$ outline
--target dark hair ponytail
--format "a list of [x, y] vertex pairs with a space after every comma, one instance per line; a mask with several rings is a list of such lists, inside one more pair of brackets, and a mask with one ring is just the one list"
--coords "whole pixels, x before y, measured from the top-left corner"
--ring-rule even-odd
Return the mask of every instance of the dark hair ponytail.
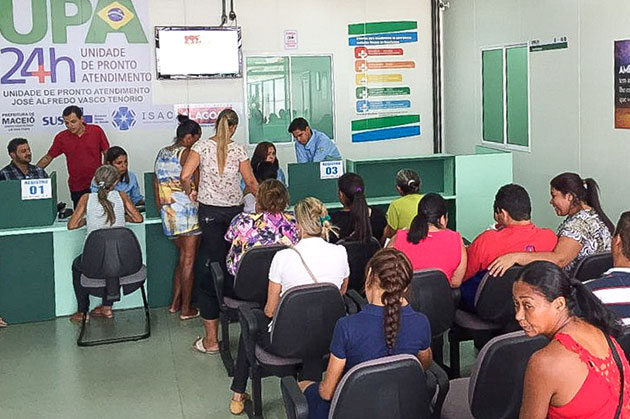
[[194, 135], [201, 135], [202, 131], [200, 125], [195, 121], [190, 119], [187, 115], [179, 114], [177, 118], [179, 124], [176, 131], [176, 140], [182, 140], [187, 134]]
[[614, 225], [604, 212], [601, 206], [599, 195], [599, 187], [596, 181], [591, 178], [582, 179], [578, 174], [567, 172], [556, 176], [550, 182], [551, 187], [564, 194], [570, 194], [573, 196], [575, 205], [584, 203], [593, 208], [612, 234], [614, 230]]
[[413, 271], [410, 261], [404, 253], [394, 248], [386, 248], [380, 250], [371, 258], [366, 267], [366, 286], [370, 286], [375, 285], [383, 291], [381, 300], [384, 305], [384, 331], [389, 355], [392, 352], [395, 345], [401, 317], [400, 312], [403, 297], [412, 279]]
[[417, 244], [422, 240], [427, 237], [430, 223], [431, 224], [437, 227], [439, 219], [447, 214], [447, 210], [446, 201], [439, 195], [435, 193], [429, 193], [422, 198], [418, 205], [418, 212], [412, 221], [407, 236], [407, 241], [413, 244]]
[[616, 338], [621, 334], [621, 326], [616, 316], [582, 283], [575, 279], [570, 279], [560, 267], [548, 261], [536, 261], [528, 264], [522, 270], [518, 280], [530, 285], [543, 295], [547, 301], [551, 302], [559, 297], [564, 297], [570, 314], [577, 317], [581, 318], [599, 329], [603, 332]]
[[347, 173], [338, 178], [338, 187], [345, 197], [347, 201], [344, 205], [350, 207], [350, 212], [352, 227], [352, 232], [351, 237], [359, 241], [366, 243], [370, 241], [372, 236], [372, 231], [369, 214], [369, 208], [366, 201], [364, 184], [362, 179], [358, 174], [352, 173]]

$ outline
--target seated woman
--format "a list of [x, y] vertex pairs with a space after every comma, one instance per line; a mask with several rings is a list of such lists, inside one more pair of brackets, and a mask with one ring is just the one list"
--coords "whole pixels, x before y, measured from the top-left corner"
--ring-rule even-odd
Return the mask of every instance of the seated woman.
[[281, 244], [290, 246], [297, 243], [299, 236], [295, 218], [293, 214], [285, 211], [289, 203], [289, 197], [287, 189], [280, 181], [273, 179], [268, 179], [259, 184], [256, 200], [256, 213], [242, 213], [234, 217], [224, 239], [231, 243], [226, 262], [228, 272], [235, 276], [243, 255], [251, 248], [257, 246], [267, 246]]
[[[586, 418], [595, 419], [630, 418], [630, 367], [622, 349], [614, 338], [619, 335], [620, 326], [613, 314], [579, 281], [570, 279], [561, 268], [550, 262], [539, 261], [526, 265], [513, 287], [513, 298], [516, 311], [516, 319], [528, 336], [545, 335], [550, 341], [546, 346], [533, 354], [528, 363], [525, 375], [523, 396], [520, 414], [520, 418]], [[621, 372], [623, 371], [623, 401], [620, 407]], [[619, 363], [615, 361], [612, 350], [613, 344], [619, 358]], [[614, 416], [620, 408], [620, 415]]]
[[[365, 195], [365, 188], [363, 180], [358, 174], [352, 173], [347, 173], [338, 178], [338, 197], [339, 201], [343, 206], [342, 210], [331, 213], [331, 217], [333, 224], [339, 228], [339, 239], [344, 239], [360, 241], [365, 243], [369, 242], [371, 237], [375, 237], [380, 243], [387, 222], [383, 212], [377, 208], [372, 208], [368, 207]], [[331, 242], [336, 242], [336, 240], [331, 240]]]
[[[92, 231], [106, 228], [125, 227], [125, 220], [134, 223], [139, 223], [143, 221], [143, 217], [138, 211], [128, 196], [123, 192], [114, 189], [120, 177], [118, 169], [110, 165], [103, 165], [96, 170], [94, 180], [98, 187], [98, 192], [83, 195], [78, 202], [77, 208], [68, 222], [67, 228], [71, 230], [86, 226], [86, 239]], [[72, 268], [73, 274], [73, 284], [78, 307], [77, 313], [73, 314], [69, 319], [74, 322], [82, 322], [83, 318], [89, 319], [89, 292], [80, 284], [81, 272], [80, 268], [81, 262], [81, 254], [73, 262]], [[112, 301], [103, 300], [103, 304], [93, 310], [91, 314], [98, 317], [113, 318]]]
[[[132, 172], [128, 171], [128, 156], [126, 152], [122, 147], [116, 146], [111, 146], [105, 154], [105, 163], [113, 166], [117, 168], [120, 176], [119, 180], [115, 187], [115, 190], [126, 193], [134, 204], [137, 206], [144, 205], [144, 197], [141, 193], [136, 175]], [[95, 193], [98, 192], [98, 187], [94, 180], [91, 183], [91, 192]]]
[[276, 148], [274, 144], [270, 142], [264, 141], [258, 144], [255, 149], [251, 159], [252, 172], [256, 173], [258, 165], [263, 162], [270, 162], [276, 170], [276, 179], [283, 183], [286, 187], [286, 178], [282, 169], [279, 165], [279, 162], [276, 155]]
[[[331, 244], [327, 242], [329, 236], [334, 229], [323, 203], [316, 198], [308, 197], [296, 203], [295, 213], [301, 240], [291, 249], [285, 249], [278, 252], [273, 258], [269, 274], [268, 300], [264, 309], [264, 314], [258, 311], [259, 321], [264, 322], [260, 326], [262, 331], [259, 338], [259, 344], [268, 348], [270, 335], [267, 326], [273, 316], [282, 295], [291, 288], [302, 285], [313, 284], [316, 278], [318, 282], [327, 282], [332, 283], [339, 287], [342, 294], [346, 291], [349, 273], [349, 269], [346, 250], [343, 246]], [[241, 338], [234, 372], [234, 376], [231, 388], [234, 392], [230, 405], [230, 413], [239, 415], [244, 409], [244, 403], [249, 397], [245, 392], [249, 371], [249, 366], [245, 350], [245, 346]]]
[[558, 229], [558, 240], [557, 244], [552, 252], [524, 252], [512, 253], [499, 257], [489, 265], [488, 270], [491, 275], [501, 275], [514, 264], [523, 265], [536, 260], [544, 260], [552, 262], [561, 267], [570, 275], [580, 260], [592, 254], [611, 251], [611, 239], [614, 226], [601, 207], [600, 203], [597, 183], [592, 178], [582, 179], [576, 173], [562, 173], [551, 180], [551, 205], [559, 216], [567, 216]]
[[430, 323], [424, 314], [416, 312], [408, 305], [405, 295], [413, 274], [410, 262], [403, 253], [395, 249], [386, 248], [377, 252], [370, 261], [367, 267], [366, 296], [369, 303], [359, 313], [339, 319], [333, 333], [329, 363], [324, 380], [320, 383], [305, 381], [298, 383], [304, 392], [309, 406], [309, 419], [328, 418], [331, 400], [343, 374], [359, 363], [390, 355], [407, 354], [416, 355], [426, 370], [432, 362]]
[[448, 219], [446, 201], [439, 195], [432, 192], [423, 197], [418, 206], [418, 213], [412, 222], [409, 230], [399, 230], [389, 243], [387, 247], [393, 247], [403, 252], [410, 259], [414, 271], [422, 269], [436, 268], [444, 272], [452, 288], [457, 288], [461, 285], [466, 270], [467, 254], [466, 249], [460, 234], [447, 228]]
[[[268, 179], [276, 180], [278, 171], [278, 169], [272, 163], [265, 161], [259, 163], [253, 172], [254, 176], [259, 184]], [[256, 213], [256, 196], [251, 192], [249, 188], [245, 188], [243, 192], [244, 193], [243, 200], [243, 206], [244, 204], [243, 212], [248, 213]], [[285, 185], [281, 182], [280, 182], [283, 186]]]
[[391, 238], [398, 230], [409, 228], [413, 219], [417, 213], [418, 204], [423, 197], [420, 193], [421, 181], [417, 172], [411, 169], [401, 169], [397, 174], [395, 179], [397, 191], [402, 197], [392, 201], [387, 211], [387, 224], [383, 236], [383, 246], [387, 239]]

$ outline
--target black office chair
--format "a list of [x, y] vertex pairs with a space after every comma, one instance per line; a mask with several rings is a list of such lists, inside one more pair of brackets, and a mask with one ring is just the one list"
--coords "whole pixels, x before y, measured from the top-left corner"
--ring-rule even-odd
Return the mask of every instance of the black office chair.
[[[408, 355], [396, 355], [364, 362], [350, 369], [343, 377], [339, 383], [332, 398], [329, 419], [398, 419], [439, 418], [439, 409], [432, 413], [430, 406], [431, 395], [427, 383], [427, 378], [416, 356]], [[294, 377], [282, 377], [281, 388], [288, 419], [308, 419], [308, 406], [305, 396], [300, 390]], [[448, 388], [441, 390], [446, 393]]]
[[627, 359], [630, 359], [630, 325], [625, 325], [622, 331], [622, 333], [618, 338], [617, 340], [624, 352]]
[[229, 326], [231, 318], [238, 318], [238, 306], [247, 305], [251, 307], [264, 307], [267, 299], [268, 281], [268, 274], [275, 253], [287, 247], [282, 245], [274, 245], [272, 246], [258, 246], [251, 248], [243, 255], [235, 277], [233, 287], [234, 297], [224, 296], [224, 274], [218, 262], [212, 262], [210, 268], [220, 308], [221, 339], [219, 343], [219, 349], [222, 360], [229, 377], [233, 376], [234, 360], [230, 350]]
[[78, 346], [91, 346], [146, 339], [151, 335], [150, 316], [144, 285], [146, 278], [146, 267], [142, 262], [142, 254], [140, 246], [136, 237], [132, 231], [123, 227], [94, 230], [88, 237], [85, 243], [81, 260], [81, 285], [89, 290], [90, 294], [100, 297], [105, 297], [112, 301], [118, 301], [120, 297], [120, 289], [122, 289], [125, 296], [139, 289], [141, 290], [145, 315], [145, 325], [143, 333], [128, 336], [90, 340], [84, 340], [86, 328], [86, 317], [83, 319], [79, 336], [77, 340]]
[[338, 319], [345, 315], [345, 306], [338, 288], [329, 282], [295, 287], [287, 291], [282, 297], [276, 310], [271, 330], [271, 346], [266, 350], [257, 344], [257, 337], [262, 326], [258, 322], [257, 317], [252, 308], [247, 306], [239, 306], [239, 313], [242, 337], [250, 367], [250, 376], [252, 383], [253, 417], [262, 417], [262, 402], [261, 379], [265, 376], [273, 375], [281, 377], [290, 375], [295, 376], [301, 371], [308, 370], [310, 375], [314, 369], [319, 368], [319, 377], [308, 376], [307, 379], [320, 379], [324, 366], [324, 357], [328, 355], [334, 327]]
[[434, 359], [439, 365], [443, 366], [443, 351], [444, 335], [451, 327], [453, 323], [455, 314], [455, 307], [453, 301], [453, 292], [449, 284], [446, 276], [442, 271], [434, 269], [430, 269], [415, 272], [408, 291], [407, 300], [414, 310], [425, 314], [428, 318], [431, 326], [432, 338], [432, 347]]
[[606, 252], [602, 253], [599, 253], [587, 256], [580, 261], [575, 268], [574, 275], [575, 278], [582, 282], [592, 279], [599, 278], [605, 272], [613, 267], [613, 261], [611, 252]]
[[350, 270], [349, 284], [347, 288], [355, 290], [362, 294], [364, 293], [365, 281], [365, 268], [368, 262], [371, 258], [381, 247], [379, 241], [373, 237], [372, 237], [369, 243], [365, 243], [346, 239], [338, 241], [337, 244], [343, 245], [346, 248]]
[[471, 419], [475, 418], [492, 419], [503, 419], [518, 418], [522, 399], [524, 378], [526, 367], [530, 358], [534, 353], [548, 344], [548, 340], [543, 335], [532, 338], [526, 336], [524, 332], [518, 331], [493, 338], [485, 345], [479, 354], [470, 378], [460, 378], [450, 381], [450, 389], [442, 409], [442, 419]]
[[459, 309], [455, 310], [454, 324], [449, 333], [450, 355], [450, 373], [452, 378], [460, 377], [460, 357], [459, 342], [475, 338], [477, 347], [482, 347], [491, 337], [520, 329], [514, 318], [515, 314], [512, 298], [512, 286], [523, 268], [519, 266], [513, 266], [501, 277], [496, 277], [486, 274], [482, 280], [476, 293], [474, 302], [475, 314]]

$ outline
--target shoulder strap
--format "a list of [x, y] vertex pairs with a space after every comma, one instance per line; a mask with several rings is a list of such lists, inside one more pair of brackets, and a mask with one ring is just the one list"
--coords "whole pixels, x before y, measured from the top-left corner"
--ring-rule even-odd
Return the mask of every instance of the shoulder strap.
[[289, 249], [290, 249], [297, 253], [302, 263], [309, 275], [313, 281], [313, 282], [317, 284], [318, 282], [316, 278], [306, 263], [301, 254], [298, 250], [293, 247], [289, 247]]
[[619, 401], [616, 413], [614, 418], [616, 419], [620, 418], [621, 409], [623, 404], [624, 382], [624, 372], [623, 365], [615, 345], [614, 344], [608, 334], [605, 334], [606, 339], [609, 346], [611, 350], [613, 358], [617, 366], [620, 376], [620, 392]]

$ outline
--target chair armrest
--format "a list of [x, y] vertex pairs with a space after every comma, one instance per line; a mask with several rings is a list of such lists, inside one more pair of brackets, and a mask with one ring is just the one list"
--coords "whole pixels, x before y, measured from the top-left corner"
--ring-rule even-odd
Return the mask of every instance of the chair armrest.
[[348, 289], [345, 295], [345, 297], [346, 297], [352, 301], [356, 305], [359, 310], [358, 311], [362, 310], [367, 304], [367, 300], [359, 294], [356, 290], [352, 289]]
[[255, 353], [255, 349], [260, 327], [257, 319], [251, 308], [247, 305], [239, 306], [239, 320], [241, 328], [241, 341], [245, 346], [245, 350], [250, 365], [255, 365], [256, 358]]
[[224, 306], [223, 292], [224, 286], [224, 275], [220, 265], [218, 262], [211, 262], [209, 267], [216, 295], [219, 302], [221, 306]]
[[286, 415], [288, 419], [308, 419], [308, 412], [309, 414], [308, 404], [305, 396], [300, 389], [295, 378], [291, 376], [286, 376], [281, 379], [281, 390], [284, 402]]
[[452, 288], [452, 294], [454, 307], [456, 310], [459, 306], [461, 299], [461, 289], [459, 288], [454, 288], [453, 290]]
[[432, 418], [437, 419], [441, 418], [441, 410], [450, 387], [449, 379], [447, 374], [436, 362], [432, 362], [428, 369], [425, 372], [428, 384], [432, 382], [437, 384], [437, 394], [434, 396], [430, 394], [431, 400], [436, 400], [432, 407]]

